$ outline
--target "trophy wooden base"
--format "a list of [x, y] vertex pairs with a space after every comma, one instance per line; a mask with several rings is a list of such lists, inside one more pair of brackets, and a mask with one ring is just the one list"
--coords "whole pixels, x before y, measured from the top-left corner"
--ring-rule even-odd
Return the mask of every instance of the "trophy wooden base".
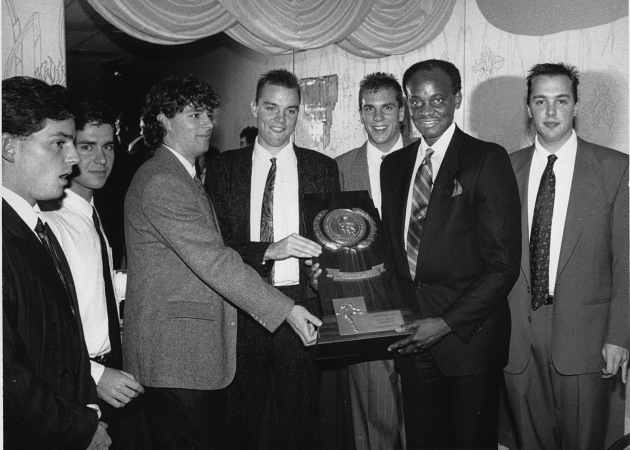
[[[367, 359], [384, 359], [391, 358], [393, 354], [387, 351], [388, 346], [401, 339], [406, 335], [411, 334], [411, 332], [403, 333], [398, 333], [393, 330], [381, 331], [365, 333], [359, 333], [348, 335], [340, 335], [336, 316], [324, 316], [322, 319], [323, 324], [318, 331], [318, 339], [315, 351], [315, 360], [327, 360], [344, 358], [351, 359], [359, 357]], [[419, 319], [419, 315], [413, 313], [406, 309], [401, 311], [405, 322], [408, 323]]]

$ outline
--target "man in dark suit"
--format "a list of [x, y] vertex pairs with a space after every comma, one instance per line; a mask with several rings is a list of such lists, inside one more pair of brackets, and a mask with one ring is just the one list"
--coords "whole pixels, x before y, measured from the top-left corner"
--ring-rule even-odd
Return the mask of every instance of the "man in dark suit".
[[503, 367], [507, 364], [510, 326], [507, 296], [518, 276], [520, 253], [519, 197], [515, 178], [506, 151], [498, 145], [481, 141], [461, 132], [454, 123], [454, 114], [462, 99], [460, 73], [452, 63], [439, 60], [427, 60], [413, 65], [404, 74], [403, 81], [412, 120], [422, 136], [421, 140], [387, 157], [381, 166], [383, 233], [391, 247], [402, 296], [417, 300], [421, 319], [400, 327], [399, 331], [412, 331], [411, 335], [390, 346], [390, 350], [397, 350], [396, 364], [401, 374], [404, 413], [408, 448], [497, 448], [498, 399]]
[[125, 228], [128, 245], [128, 278], [123, 345], [125, 367], [145, 388], [143, 406], [152, 442], [160, 449], [208, 449], [223, 448], [222, 440], [226, 432], [220, 425], [224, 389], [232, 380], [236, 370], [237, 307], [244, 310], [269, 332], [273, 332], [286, 320], [306, 345], [315, 343], [315, 327], [322, 323], [304, 308], [261, 280], [254, 270], [244, 264], [236, 251], [224, 245], [212, 205], [195, 170], [195, 158], [208, 150], [213, 125], [212, 112], [219, 104], [219, 98], [206, 83], [189, 74], [184, 78], [168, 78], [152, 88], [147, 96], [145, 111], [145, 140], [150, 148], [156, 148], [154, 156], [141, 166], [130, 186], [125, 205]]
[[[411, 144], [412, 140], [400, 133], [400, 123], [404, 118], [404, 108], [402, 88], [393, 75], [377, 72], [366, 76], [360, 83], [359, 98], [360, 119], [365, 129], [368, 139], [363, 145], [336, 158], [339, 167], [342, 191], [356, 191], [367, 190], [376, 207], [381, 212], [380, 166], [385, 156]], [[386, 359], [348, 365], [348, 372], [355, 443], [357, 449], [385, 448], [390, 449], [405, 448], [405, 442], [400, 381], [399, 375], [395, 372], [393, 359]]]
[[51, 87], [42, 81], [26, 77], [15, 77], [2, 81], [2, 134], [3, 320], [3, 364], [4, 448], [39, 449], [66, 449], [107, 448], [111, 442], [106, 431], [107, 426], [99, 421], [96, 387], [90, 373], [90, 368], [72, 276], [63, 252], [53, 233], [42, 218], [37, 201], [54, 199], [61, 196], [73, 166], [79, 159], [74, 143], [75, 125], [65, 89], [59, 86]]
[[[320, 255], [321, 247], [305, 237], [304, 194], [339, 191], [338, 169], [334, 161], [323, 154], [295, 146], [290, 139], [296, 126], [300, 102], [300, 87], [296, 76], [282, 68], [263, 73], [258, 82], [256, 96], [251, 106], [259, 132], [254, 144], [239, 150], [226, 152], [211, 161], [207, 175], [209, 190], [226, 244], [237, 250], [245, 262], [255, 269], [259, 275], [315, 315], [322, 316], [319, 300], [309, 287], [307, 270], [302, 259]], [[311, 448], [318, 416], [320, 369], [314, 365], [312, 352], [305, 350], [288, 327], [283, 325], [272, 336], [242, 312], [238, 322], [237, 357], [237, 372], [234, 380], [227, 390], [227, 413], [223, 419], [229, 435], [234, 438], [230, 444], [233, 449], [256, 448], [271, 378], [273, 387], [270, 404], [275, 406], [275, 422], [277, 426], [273, 431], [280, 449]]]
[[626, 382], [630, 342], [628, 277], [628, 155], [587, 142], [579, 138], [573, 129], [573, 121], [578, 109], [578, 74], [576, 68], [562, 64], [538, 64], [531, 69], [527, 78], [527, 110], [536, 130], [535, 144], [510, 155], [521, 194], [522, 256], [520, 276], [509, 297], [512, 325], [509, 365], [505, 369], [509, 397], [516, 420], [518, 437], [523, 448], [551, 449], [568, 448], [584, 449], [605, 448], [607, 428], [612, 441], [623, 435], [623, 411], [609, 418], [612, 377], [621, 372], [622, 382]]

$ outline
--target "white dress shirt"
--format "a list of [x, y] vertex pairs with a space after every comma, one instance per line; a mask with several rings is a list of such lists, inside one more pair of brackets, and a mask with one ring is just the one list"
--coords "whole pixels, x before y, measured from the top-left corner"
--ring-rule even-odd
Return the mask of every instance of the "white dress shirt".
[[[563, 236], [563, 232], [565, 224], [568, 207], [577, 151], [577, 135], [573, 130], [571, 137], [559, 150], [554, 153], [558, 158], [554, 163], [553, 170], [556, 179], [554, 204], [552, 220], [549, 262], [549, 294], [553, 296], [555, 291], [555, 285]], [[543, 173], [548, 162], [548, 158], [552, 153], [548, 152], [539, 142], [538, 136], [535, 138], [535, 148], [530, 169], [527, 199], [528, 203], [528, 220], [530, 237], [536, 199]]]
[[[278, 242], [293, 233], [299, 233], [299, 187], [297, 161], [292, 142], [290, 140], [285, 147], [276, 155], [276, 177], [274, 187], [273, 210], [273, 226], [274, 242]], [[255, 143], [252, 158], [252, 171], [250, 195], [250, 241], [255, 242], [260, 242], [260, 229], [262, 204], [268, 172], [271, 167], [271, 160], [274, 156], [259, 144], [257, 136]], [[274, 285], [279, 286], [295, 285], [299, 283], [299, 259], [292, 257], [274, 263], [273, 275]]]
[[405, 220], [405, 226], [403, 230], [403, 242], [406, 243], [410, 218], [412, 203], [414, 184], [417, 171], [425, 157], [428, 147], [434, 151], [430, 159], [433, 173], [432, 179], [434, 184], [446, 152], [450, 143], [456, 127], [454, 121], [433, 145], [428, 146], [423, 136], [422, 137], [412, 174], [411, 182], [409, 187], [407, 201]]
[[397, 141], [387, 154], [372, 145], [368, 138], [367, 145], [367, 157], [371, 195], [375, 206], [379, 212], [379, 216], [381, 213], [381, 204], [382, 200], [380, 180], [380, 170], [383, 158], [385, 156], [392, 153], [397, 150], [401, 149], [403, 145], [402, 135], [400, 135]]
[[38, 219], [42, 219], [43, 223], [45, 221], [41, 215], [41, 213], [39, 205], [31, 206], [24, 198], [2, 185], [2, 197], [15, 211], [31, 230], [35, 236], [39, 239], [35, 230]]
[[[109, 336], [108, 320], [101, 252], [100, 240], [93, 223], [92, 212], [93, 203], [88, 201], [66, 188], [65, 195], [56, 205], [60, 205], [59, 209], [44, 208], [42, 214], [59, 241], [68, 262], [74, 281], [87, 348], [90, 358], [103, 355], [111, 351]], [[111, 250], [101, 226], [101, 230], [106, 241], [109, 260], [109, 268], [118, 302], [120, 300], [121, 285], [126, 284], [126, 274], [114, 274]], [[105, 369], [103, 365], [90, 360], [92, 377], [97, 385]]]

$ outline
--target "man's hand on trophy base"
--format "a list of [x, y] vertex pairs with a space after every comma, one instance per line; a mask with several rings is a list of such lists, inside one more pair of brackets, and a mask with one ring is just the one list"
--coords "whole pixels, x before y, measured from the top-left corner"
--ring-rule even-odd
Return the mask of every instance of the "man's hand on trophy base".
[[413, 330], [413, 333], [407, 337], [391, 345], [387, 351], [397, 351], [403, 355], [414, 353], [423, 350], [428, 349], [435, 345], [444, 337], [452, 331], [442, 318], [429, 318], [427, 319], [420, 319], [410, 323], [406, 323], [396, 328], [396, 332], [405, 332]]

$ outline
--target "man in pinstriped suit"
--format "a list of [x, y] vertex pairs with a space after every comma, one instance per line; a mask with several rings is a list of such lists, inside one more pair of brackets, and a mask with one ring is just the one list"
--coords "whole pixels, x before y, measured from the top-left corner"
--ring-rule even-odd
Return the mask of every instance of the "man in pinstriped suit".
[[[339, 167], [342, 190], [347, 191], [367, 190], [380, 213], [381, 207], [380, 167], [382, 160], [385, 156], [413, 142], [400, 133], [400, 123], [404, 117], [404, 110], [402, 90], [400, 85], [393, 75], [377, 72], [366, 76], [360, 83], [359, 97], [360, 119], [368, 136], [368, 140], [363, 145], [336, 158]], [[357, 450], [376, 448], [398, 449], [405, 448], [405, 438], [399, 376], [394, 370], [393, 358], [359, 363], [349, 365], [348, 371], [355, 442]]]

